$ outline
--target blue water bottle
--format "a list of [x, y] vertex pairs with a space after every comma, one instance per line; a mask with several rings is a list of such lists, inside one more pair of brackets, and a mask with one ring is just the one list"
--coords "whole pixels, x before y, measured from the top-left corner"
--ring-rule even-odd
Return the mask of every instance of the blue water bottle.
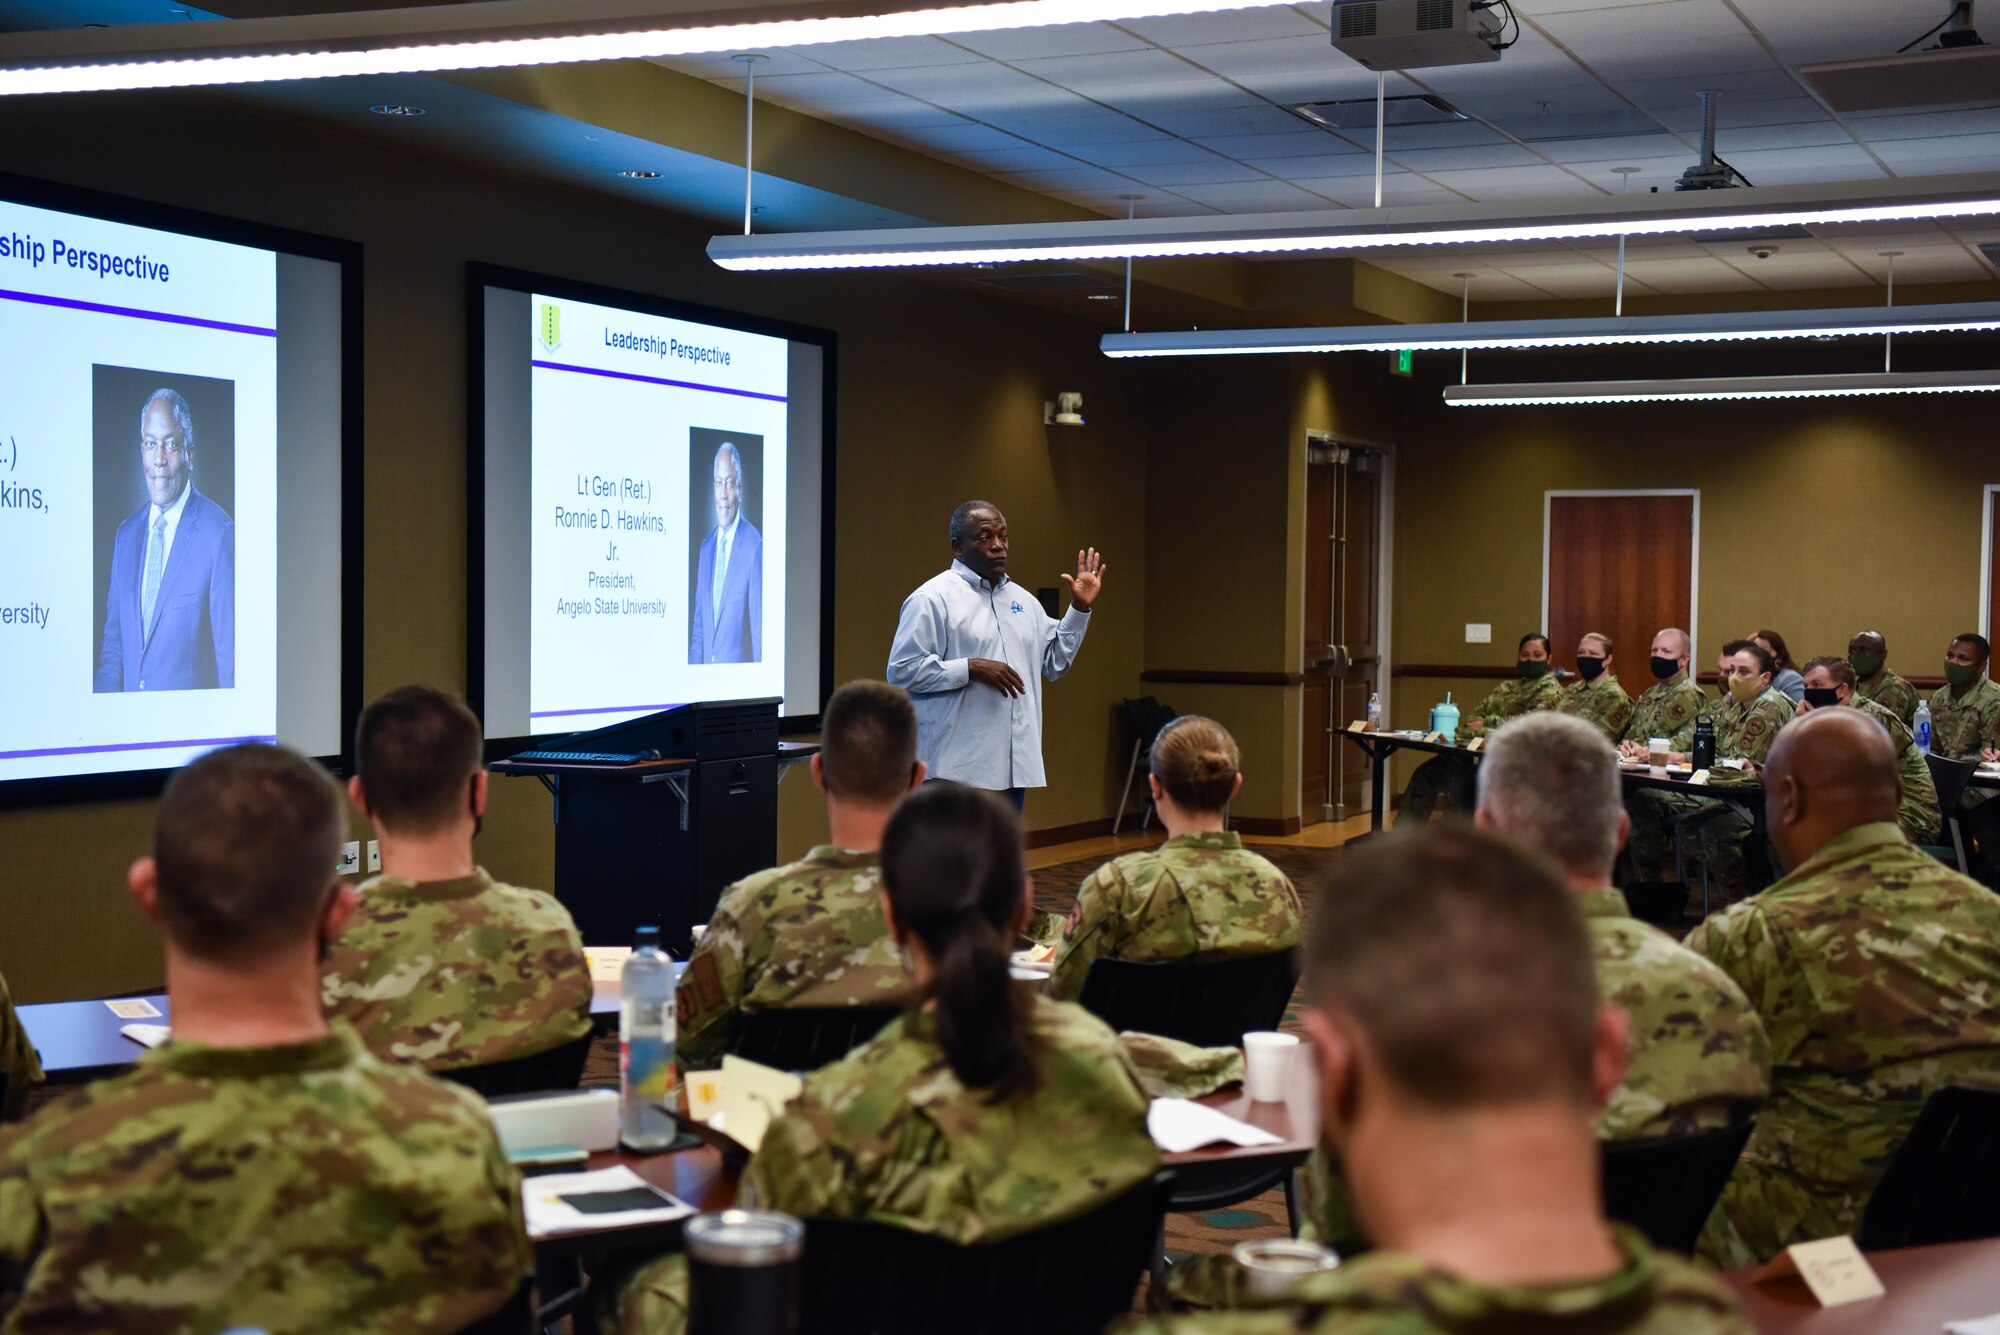
[[1921, 752], [1928, 753], [1932, 750], [1933, 728], [1932, 716], [1926, 701], [1920, 701], [1913, 719], [1913, 731], [1916, 748]]
[[621, 972], [620, 1043], [621, 1106], [620, 1140], [637, 1152], [665, 1149], [675, 1139], [676, 1127], [670, 1107], [675, 1091], [675, 1046], [674, 977], [669, 959], [659, 948], [659, 927], [645, 924], [637, 928], [634, 949]]

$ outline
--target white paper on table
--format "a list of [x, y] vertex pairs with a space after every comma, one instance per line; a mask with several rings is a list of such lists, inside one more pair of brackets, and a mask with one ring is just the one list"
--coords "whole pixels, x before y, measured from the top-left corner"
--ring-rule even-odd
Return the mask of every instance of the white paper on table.
[[629, 946], [585, 946], [584, 953], [593, 981], [617, 982], [621, 980], [623, 968], [633, 949]]
[[722, 1066], [721, 1113], [709, 1122], [712, 1127], [720, 1127], [726, 1118], [730, 1138], [754, 1153], [760, 1147], [763, 1136], [771, 1120], [803, 1090], [802, 1082], [797, 1076], [731, 1055], [725, 1055]]
[[1220, 1112], [1206, 1105], [1180, 1098], [1156, 1098], [1149, 1105], [1147, 1120], [1149, 1134], [1159, 1148], [1169, 1153], [1187, 1152], [1208, 1145], [1226, 1143], [1248, 1148], [1284, 1143], [1281, 1137]]
[[1944, 1328], [1948, 1335], [2000, 1335], [2000, 1315], [1978, 1318], [1971, 1318], [1946, 1322]]
[[125, 1037], [150, 1049], [158, 1047], [170, 1038], [170, 1027], [165, 1025], [138, 1023], [122, 1025], [119, 1032]]
[[629, 1167], [621, 1166], [592, 1171], [527, 1177], [522, 1180], [522, 1192], [526, 1230], [531, 1239], [572, 1232], [668, 1222], [694, 1215], [694, 1208], [665, 1193], [658, 1208], [587, 1214], [563, 1202], [559, 1197], [651, 1187]]

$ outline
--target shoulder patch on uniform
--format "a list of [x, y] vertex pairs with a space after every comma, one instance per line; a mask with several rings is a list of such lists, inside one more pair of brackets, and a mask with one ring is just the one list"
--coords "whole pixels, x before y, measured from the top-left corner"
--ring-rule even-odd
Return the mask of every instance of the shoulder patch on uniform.
[[[677, 1009], [690, 1013], [702, 1012], [724, 1006], [726, 999], [716, 960], [712, 953], [700, 952], [685, 970], [677, 992]], [[682, 994], [693, 1004], [685, 1004], [681, 998]]]

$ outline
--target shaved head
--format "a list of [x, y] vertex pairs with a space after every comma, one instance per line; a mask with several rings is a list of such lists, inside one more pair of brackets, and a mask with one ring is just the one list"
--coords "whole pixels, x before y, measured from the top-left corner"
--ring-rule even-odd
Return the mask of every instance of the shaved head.
[[1896, 821], [1902, 793], [1895, 749], [1886, 730], [1871, 717], [1852, 709], [1814, 710], [1780, 730], [1766, 761], [1766, 813], [1772, 841], [1787, 868], [1796, 868], [1836, 836], [1864, 824]]

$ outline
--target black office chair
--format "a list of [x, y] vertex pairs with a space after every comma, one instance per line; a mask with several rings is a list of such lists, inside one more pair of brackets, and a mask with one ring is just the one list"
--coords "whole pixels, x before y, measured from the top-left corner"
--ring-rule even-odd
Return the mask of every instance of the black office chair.
[[[1128, 734], [1133, 740], [1126, 781], [1115, 813], [1112, 834], [1117, 834], [1125, 816], [1131, 790], [1142, 759], [1161, 729], [1178, 716], [1175, 710], [1150, 695], [1141, 698], [1123, 700], [1121, 710]], [[1141, 829], [1148, 827], [1152, 813], [1150, 796], [1141, 793], [1145, 798]]]
[[1601, 1143], [1602, 1180], [1606, 1211], [1609, 1218], [1639, 1228], [1657, 1247], [1683, 1254], [1691, 1253], [1707, 1219], [1742, 1154], [1754, 1126], [1754, 1110], [1745, 1110], [1724, 1128], [1683, 1136]]
[[1863, 1251], [1869, 1251], [2000, 1237], [2000, 1090], [1947, 1087], [1932, 1092], [1867, 1203], [1856, 1240]]
[[1928, 765], [1943, 821], [1942, 834], [1950, 841], [1946, 843], [1919, 845], [1923, 851], [1965, 874], [1968, 868], [1963, 838], [1956, 814], [1962, 796], [1977, 768], [1977, 761], [1956, 759], [1927, 752], [1925, 758]]
[[431, 1072], [439, 1077], [467, 1087], [487, 1098], [515, 1094], [574, 1089], [578, 1087], [584, 1066], [595, 1035], [588, 1034], [564, 1044], [520, 1058], [478, 1066]]
[[888, 1225], [849, 1220], [807, 1219], [801, 1289], [802, 1335], [1081, 1335], [1097, 1335], [1115, 1318], [1128, 1312], [1162, 1220], [1173, 1174], [1163, 1170], [1092, 1212], [996, 1243], [965, 1246]]
[[534, 1284], [532, 1277], [523, 1280], [516, 1292], [499, 1311], [461, 1328], [458, 1335], [530, 1335], [537, 1330]]
[[1296, 952], [1290, 949], [1233, 959], [1155, 963], [1101, 958], [1091, 961], [1078, 1002], [1117, 1031], [1138, 1031], [1205, 1046], [1239, 1046], [1244, 1032], [1274, 1030], [1283, 1018], [1301, 972]]
[[744, 1012], [738, 1019], [729, 1048], [734, 1055], [783, 1071], [809, 1071], [838, 1060], [868, 1041], [902, 1012], [897, 1006], [840, 1006], [819, 1008], [779, 1008]]

